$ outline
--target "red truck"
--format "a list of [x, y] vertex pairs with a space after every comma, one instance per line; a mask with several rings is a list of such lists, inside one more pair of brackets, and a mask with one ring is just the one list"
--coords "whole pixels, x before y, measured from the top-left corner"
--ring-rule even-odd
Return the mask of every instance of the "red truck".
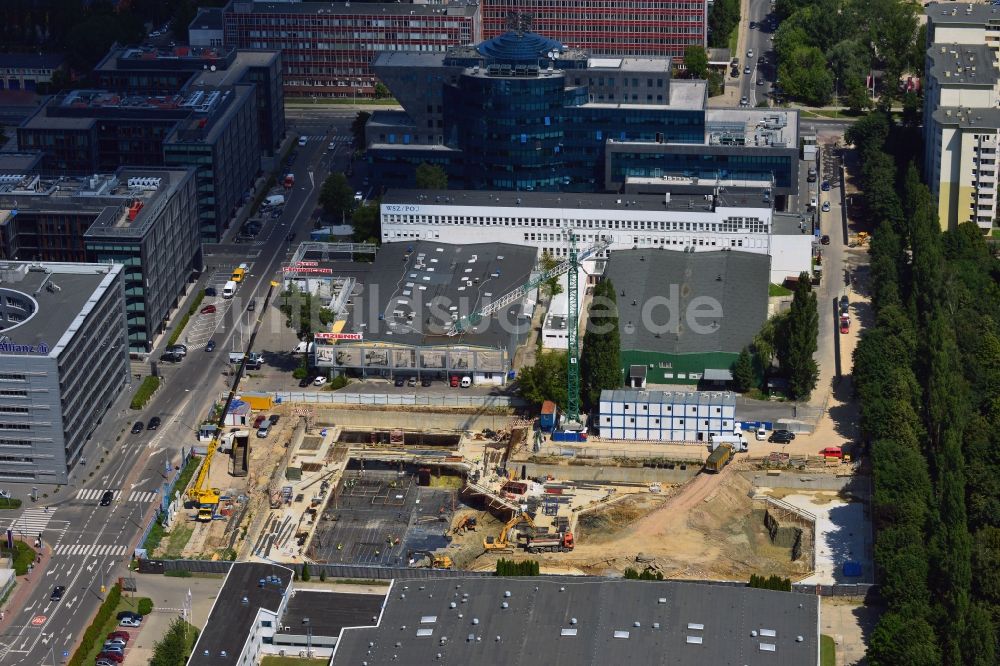
[[295, 175], [290, 173], [285, 175], [284, 182], [284, 186], [286, 190], [293, 188], [295, 183]]
[[574, 550], [574, 538], [571, 532], [564, 533], [556, 533], [533, 536], [528, 536], [525, 542], [525, 550], [530, 553], [549, 552], [568, 552]]

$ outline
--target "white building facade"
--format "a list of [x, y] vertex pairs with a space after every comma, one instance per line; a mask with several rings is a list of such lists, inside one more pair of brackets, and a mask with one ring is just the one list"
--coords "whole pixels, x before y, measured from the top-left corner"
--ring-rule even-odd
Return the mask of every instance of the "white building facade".
[[532, 246], [557, 258], [568, 258], [571, 234], [581, 250], [602, 239], [612, 240], [611, 250], [653, 248], [697, 252], [730, 248], [772, 256], [772, 283], [811, 269], [811, 236], [798, 230], [776, 230], [772, 207], [749, 195], [723, 198], [711, 195], [665, 196], [659, 195], [452, 191], [442, 194], [402, 190], [389, 192], [381, 202], [381, 231], [383, 243], [423, 240], [438, 240], [454, 244], [503, 243]]
[[600, 399], [599, 430], [600, 438], [619, 440], [706, 443], [714, 436], [733, 434], [736, 423], [735, 410], [735, 396], [732, 392], [682, 391], [648, 391], [623, 389], [602, 391]]

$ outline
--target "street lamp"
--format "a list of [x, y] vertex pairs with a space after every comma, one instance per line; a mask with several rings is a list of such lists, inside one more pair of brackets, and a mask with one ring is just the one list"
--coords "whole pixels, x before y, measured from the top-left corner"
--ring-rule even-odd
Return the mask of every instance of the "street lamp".
[[302, 624], [306, 626], [307, 630], [307, 646], [306, 657], [310, 659], [312, 655], [311, 644], [311, 625], [309, 616], [302, 619]]

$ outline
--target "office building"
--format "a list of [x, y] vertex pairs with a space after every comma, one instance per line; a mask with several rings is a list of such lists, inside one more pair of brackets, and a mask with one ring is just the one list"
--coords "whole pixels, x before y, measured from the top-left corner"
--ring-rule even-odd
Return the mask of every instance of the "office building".
[[571, 233], [581, 249], [601, 239], [612, 240], [611, 251], [650, 248], [695, 253], [730, 250], [770, 257], [769, 280], [777, 284], [810, 270], [813, 237], [798, 218], [774, 213], [764, 191], [735, 189], [713, 194], [572, 194], [545, 192], [521, 192], [390, 190], [382, 197], [380, 205], [382, 242], [407, 244], [419, 240], [466, 244], [494, 243], [526, 246], [560, 259], [568, 257]]
[[818, 596], [725, 585], [712, 585], [672, 580], [655, 583], [571, 576], [560, 578], [541, 577], [527, 578], [493, 577], [446, 577], [416, 580], [394, 580], [385, 595], [383, 610], [372, 621], [341, 629], [330, 666], [403, 663], [414, 666], [433, 666], [439, 664], [476, 664], [480, 666], [534, 666], [538, 664], [678, 666], [722, 665], [772, 666], [776, 664], [819, 665], [820, 600]]
[[293, 571], [289, 567], [268, 563], [234, 562], [226, 576], [221, 589], [212, 606], [210, 613], [187, 662], [187, 666], [253, 666], [259, 663], [266, 643], [270, 643], [274, 635], [280, 628], [278, 621], [284, 615], [293, 587]]
[[937, 198], [939, 222], [944, 230], [972, 221], [987, 235], [995, 228], [997, 212], [997, 144], [1000, 137], [1000, 71], [997, 60], [997, 50], [1000, 46], [1000, 7], [976, 4], [963, 5], [932, 3], [926, 6], [928, 40], [924, 84], [924, 173], [932, 193]]
[[617, 300], [623, 385], [642, 387], [649, 384], [698, 384], [712, 380], [730, 379], [730, 369], [743, 349], [751, 343], [768, 318], [769, 258], [765, 255], [741, 251], [677, 252], [638, 249], [612, 252], [603, 276], [614, 284]]
[[530, 15], [530, 23], [537, 32], [548, 35], [569, 46], [586, 49], [595, 54], [621, 56], [670, 56], [682, 60], [686, 46], [705, 46], [707, 38], [706, 26], [708, 2], [704, 0], [653, 0], [641, 3], [618, 0], [484, 0], [482, 6], [483, 36], [488, 39], [502, 34], [511, 27], [511, 14], [518, 12]]
[[721, 186], [766, 186], [778, 200], [797, 191], [798, 117], [795, 111], [742, 109], [706, 111], [707, 89], [705, 81], [672, 79], [669, 57], [596, 57], [538, 34], [518, 28], [475, 46], [455, 47], [444, 53], [379, 53], [373, 68], [405, 110], [375, 112], [366, 127], [366, 142], [374, 179], [383, 186], [413, 187], [415, 167], [424, 162], [443, 167], [452, 187], [468, 189], [588, 192], [628, 188], [635, 179], [649, 192], [693, 183], [708, 191]]
[[218, 240], [247, 190], [251, 187], [260, 168], [259, 127], [255, 103], [256, 84], [237, 84], [229, 86], [189, 86], [181, 92], [162, 95], [127, 94], [100, 90], [74, 90], [52, 98], [17, 129], [20, 150], [42, 152], [43, 172], [82, 175], [114, 172], [122, 166], [193, 166], [197, 169], [198, 219], [202, 239], [210, 243]]
[[[224, 43], [227, 48], [275, 50], [282, 52], [285, 94], [309, 97], [375, 97], [376, 80], [370, 67], [373, 59], [382, 51], [444, 52], [449, 46], [475, 43], [482, 39], [479, 4], [474, 3], [452, 2], [445, 4], [406, 4], [382, 2], [253, 2], [245, 0], [233, 0], [222, 9]], [[192, 25], [201, 25], [197, 17]]]
[[223, 11], [221, 7], [211, 7], [209, 8], [199, 8], [195, 19], [189, 24], [188, 31], [190, 46], [195, 47], [221, 48], [224, 43], [224, 22]]
[[455, 322], [520, 287], [530, 279], [538, 261], [535, 248], [497, 243], [459, 245], [429, 241], [383, 244], [371, 264], [348, 264], [324, 261], [320, 243], [306, 243], [283, 270], [286, 289], [290, 283], [319, 297], [335, 318], [327, 330], [315, 334], [314, 365], [326, 374], [442, 381], [466, 377], [476, 385], [501, 385], [506, 382], [514, 352], [529, 331], [535, 292], [521, 294], [498, 312], [470, 323], [460, 335], [447, 335]]
[[198, 224], [196, 180], [193, 168], [124, 168], [113, 174], [78, 177], [0, 176], [0, 247], [4, 259], [49, 262], [85, 262], [122, 264], [129, 353], [149, 353], [155, 336], [162, 332], [192, 273], [203, 268]]
[[[285, 131], [281, 57], [278, 51], [246, 51], [222, 48], [221, 44], [203, 46], [180, 46], [168, 47], [138, 46], [113, 48], [94, 69], [93, 76], [98, 87], [107, 90], [146, 95], [169, 95], [180, 92], [189, 87], [206, 86], [218, 87], [236, 84], [254, 84], [260, 149], [265, 157], [273, 156], [279, 150]], [[214, 9], [208, 15], [221, 14], [221, 9]]]
[[116, 264], [9, 262], [0, 262], [0, 367], [0, 479], [11, 482], [65, 484], [70, 470], [79, 462], [86, 441], [129, 378], [123, 279], [125, 268]]
[[21, 91], [33, 92], [37, 89], [39, 84], [46, 84], [50, 83], [54, 74], [65, 66], [66, 58], [64, 54], [18, 53], [0, 53], [0, 90]]

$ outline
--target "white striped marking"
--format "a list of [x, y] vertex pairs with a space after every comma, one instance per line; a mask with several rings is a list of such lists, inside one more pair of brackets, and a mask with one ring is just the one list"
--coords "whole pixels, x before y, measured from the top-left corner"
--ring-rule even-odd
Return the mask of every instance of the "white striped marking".
[[44, 507], [32, 507], [24, 510], [21, 515], [12, 522], [9, 528], [16, 532], [29, 533], [34, 534], [43, 532], [47, 527], [55, 512], [55, 508], [46, 510]]
[[150, 503], [159, 500], [159, 493], [155, 491], [134, 491], [130, 493], [127, 501], [131, 502]]
[[58, 555], [81, 556], [105, 556], [109, 555], [120, 556], [125, 554], [129, 546], [121, 545], [95, 544], [63, 544], [55, 547], [54, 554]]

